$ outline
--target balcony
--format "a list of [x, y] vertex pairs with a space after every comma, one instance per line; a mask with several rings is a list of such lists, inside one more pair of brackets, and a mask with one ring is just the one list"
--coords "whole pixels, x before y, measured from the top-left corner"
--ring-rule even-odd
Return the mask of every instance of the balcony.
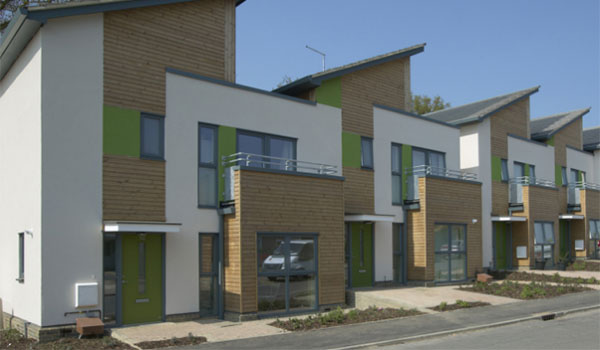
[[238, 152], [230, 155], [222, 157], [222, 165], [224, 166], [225, 186], [224, 201], [230, 201], [234, 199], [234, 171], [241, 168], [258, 170], [276, 173], [288, 174], [295, 174], [322, 177], [332, 177], [339, 176], [339, 170], [337, 166], [279, 157], [261, 155], [242, 152]]
[[426, 177], [432, 177], [468, 181], [477, 181], [478, 177], [477, 174], [443, 168], [434, 167], [426, 165], [421, 165], [410, 168], [406, 168], [405, 172], [407, 179], [407, 195], [405, 203], [410, 205], [411, 204], [418, 203], [420, 195], [419, 194], [419, 178]]
[[589, 189], [593, 190], [600, 191], [600, 185], [598, 184], [583, 182], [578, 182], [574, 183], [569, 183], [567, 186], [567, 210], [569, 213], [581, 211], [581, 195], [582, 191]]
[[538, 177], [522, 176], [524, 177], [509, 178], [509, 205], [513, 207], [516, 206], [523, 206], [523, 186], [538, 186], [552, 189], [556, 188], [555, 184], [553, 181], [537, 178]]

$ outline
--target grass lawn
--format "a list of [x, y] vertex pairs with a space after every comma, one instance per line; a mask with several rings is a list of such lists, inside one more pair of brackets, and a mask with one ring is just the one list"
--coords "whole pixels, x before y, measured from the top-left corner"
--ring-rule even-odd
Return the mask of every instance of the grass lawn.
[[593, 289], [577, 284], [569, 284], [551, 285], [544, 282], [537, 282], [533, 281], [527, 284], [506, 280], [501, 283], [489, 283], [477, 282], [468, 287], [460, 287], [461, 290], [469, 291], [506, 297], [526, 300], [531, 299], [550, 298], [566, 294], [587, 291]]
[[309, 316], [306, 318], [290, 318], [287, 320], [278, 320], [270, 324], [270, 325], [290, 331], [303, 331], [340, 325], [351, 324], [410, 316], [423, 314], [415, 309], [410, 310], [387, 308], [382, 308], [370, 307], [364, 310], [359, 310], [355, 309], [345, 313], [339, 306], [337, 309], [325, 314], [319, 314], [316, 316]]

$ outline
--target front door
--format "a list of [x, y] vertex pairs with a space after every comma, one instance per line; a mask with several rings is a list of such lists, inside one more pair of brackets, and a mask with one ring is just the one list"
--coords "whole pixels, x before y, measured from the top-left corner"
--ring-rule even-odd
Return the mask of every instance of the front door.
[[352, 283], [352, 287], [358, 287], [373, 286], [373, 236], [372, 223], [350, 223], [351, 239], [351, 247]]
[[163, 305], [163, 275], [162, 266], [163, 262], [162, 251], [162, 235], [158, 234], [125, 234], [121, 235], [122, 253], [122, 324], [129, 324], [157, 322], [162, 321]]
[[509, 262], [508, 260], [507, 247], [508, 241], [507, 224], [500, 222], [494, 222], [494, 227], [495, 239], [494, 243], [495, 247], [495, 270], [504, 270], [508, 269]]
[[205, 234], [201, 233], [199, 241], [200, 243], [199, 249], [200, 267], [200, 274], [199, 278], [200, 282], [200, 299], [199, 303], [201, 316], [214, 316], [218, 315], [218, 266], [218, 255], [219, 257], [217, 234]]
[[570, 258], [571, 247], [570, 246], [571, 241], [570, 236], [570, 223], [565, 220], [559, 220], [559, 244], [560, 242], [559, 249], [560, 253], [559, 257]]

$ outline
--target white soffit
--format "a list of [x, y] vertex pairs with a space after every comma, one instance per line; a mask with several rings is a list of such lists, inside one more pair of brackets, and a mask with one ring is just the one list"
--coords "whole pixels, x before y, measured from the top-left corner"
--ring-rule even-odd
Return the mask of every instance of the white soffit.
[[345, 215], [344, 220], [346, 222], [363, 222], [367, 221], [380, 222], [394, 222], [395, 220], [393, 215]]
[[501, 222], [524, 222], [526, 221], [526, 217], [510, 216], [492, 216], [491, 219], [492, 221]]
[[583, 220], [584, 218], [584, 216], [582, 215], [564, 214], [563, 215], [559, 215], [559, 219], [572, 220]]
[[150, 233], [154, 232], [159, 233], [173, 233], [180, 232], [181, 223], [148, 222], [104, 222], [104, 232], [146, 232]]

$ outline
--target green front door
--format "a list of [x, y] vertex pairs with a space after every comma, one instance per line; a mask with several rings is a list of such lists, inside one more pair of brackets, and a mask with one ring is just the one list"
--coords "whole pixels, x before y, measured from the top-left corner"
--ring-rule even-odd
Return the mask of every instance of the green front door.
[[132, 324], [152, 322], [158, 322], [162, 320], [162, 307], [163, 303], [162, 286], [163, 282], [162, 269], [162, 236], [158, 234], [122, 234], [122, 324]]
[[495, 266], [496, 270], [506, 270], [508, 267], [507, 244], [507, 228], [505, 223], [496, 222], [494, 223], [495, 235]]
[[351, 237], [351, 241], [352, 249], [351, 253], [352, 269], [352, 287], [358, 287], [373, 286], [373, 235], [372, 224], [362, 223], [350, 223]]
[[568, 258], [570, 255], [570, 237], [569, 222], [565, 220], [559, 220], [559, 235], [560, 243], [559, 247], [560, 255], [558, 256]]

